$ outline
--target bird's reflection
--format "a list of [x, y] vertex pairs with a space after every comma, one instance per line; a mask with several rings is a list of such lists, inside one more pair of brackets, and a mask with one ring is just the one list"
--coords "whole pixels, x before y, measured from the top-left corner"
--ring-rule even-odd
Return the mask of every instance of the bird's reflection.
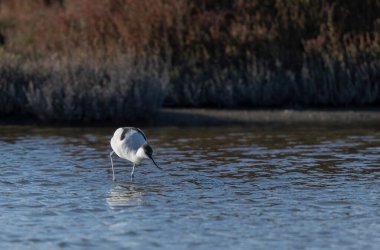
[[106, 200], [110, 208], [114, 209], [123, 207], [132, 206], [138, 206], [143, 204], [143, 189], [133, 184], [124, 185], [120, 184], [116, 186], [110, 191], [108, 196]]

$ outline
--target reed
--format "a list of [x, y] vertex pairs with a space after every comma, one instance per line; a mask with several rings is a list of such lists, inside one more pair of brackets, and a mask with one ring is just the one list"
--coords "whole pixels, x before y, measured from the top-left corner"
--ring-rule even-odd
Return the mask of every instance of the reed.
[[213, 1], [205, 0], [66, 0], [2, 0], [0, 4], [0, 93], [0, 115], [30, 115], [43, 120], [68, 120], [83, 121], [110, 119], [141, 119], [157, 112], [161, 105], [180, 107], [330, 107], [380, 105], [380, 64], [378, 59], [380, 55], [380, 1], [336, 1], [274, 0], [263, 1], [255, 0]]
[[[4, 117], [14, 115], [31, 117], [47, 122], [57, 122], [62, 121], [69, 122], [114, 121], [125, 121], [130, 122], [138, 120], [147, 120], [152, 119], [162, 105], [168, 78], [167, 68], [158, 61], [148, 61], [143, 58], [137, 60], [128, 56], [120, 56], [117, 61], [100, 65], [83, 62], [67, 61], [59, 61], [55, 58], [50, 62], [45, 59], [41, 62], [36, 61], [30, 62], [13, 62], [0, 66], [0, 88], [1, 102], [0, 115]], [[32, 67], [25, 67], [33, 63], [38, 63]]]

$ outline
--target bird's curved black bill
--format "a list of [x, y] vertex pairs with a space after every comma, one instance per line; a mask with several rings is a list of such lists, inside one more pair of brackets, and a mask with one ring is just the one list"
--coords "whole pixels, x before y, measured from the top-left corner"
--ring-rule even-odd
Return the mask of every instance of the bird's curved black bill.
[[152, 156], [149, 156], [149, 157], [152, 161], [156, 167], [162, 170], [162, 168], [158, 166], [156, 162], [155, 161]]

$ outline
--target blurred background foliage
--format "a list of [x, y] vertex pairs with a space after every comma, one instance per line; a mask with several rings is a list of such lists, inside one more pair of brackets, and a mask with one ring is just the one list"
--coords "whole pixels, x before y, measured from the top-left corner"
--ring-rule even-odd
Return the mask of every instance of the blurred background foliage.
[[0, 73], [0, 115], [32, 116], [44, 120], [71, 120], [84, 121], [111, 119], [143, 119], [156, 113], [162, 105], [174, 107], [211, 107], [234, 108], [281, 107], [289, 108], [378, 106], [380, 102], [380, 0], [344, 1], [310, 0], [219, 0], [21, 0], [1, 0], [0, 5]]

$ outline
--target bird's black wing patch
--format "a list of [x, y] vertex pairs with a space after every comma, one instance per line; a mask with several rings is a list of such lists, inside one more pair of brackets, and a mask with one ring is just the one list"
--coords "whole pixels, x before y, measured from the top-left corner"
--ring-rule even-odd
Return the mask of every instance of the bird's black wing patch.
[[135, 129], [141, 134], [146, 141], [147, 141], [147, 139], [145, 135], [142, 130], [138, 128], [133, 128]]
[[129, 131], [127, 128], [123, 128], [123, 130], [120, 136], [120, 140], [123, 140], [125, 138], [125, 134]]
[[141, 134], [146, 141], [147, 141], [147, 139], [145, 135], [142, 131], [141, 129], [133, 127], [125, 127], [124, 126], [123, 131], [120, 137], [120, 140], [123, 140], [125, 138], [125, 134], [129, 132], [130, 130], [134, 130]]

